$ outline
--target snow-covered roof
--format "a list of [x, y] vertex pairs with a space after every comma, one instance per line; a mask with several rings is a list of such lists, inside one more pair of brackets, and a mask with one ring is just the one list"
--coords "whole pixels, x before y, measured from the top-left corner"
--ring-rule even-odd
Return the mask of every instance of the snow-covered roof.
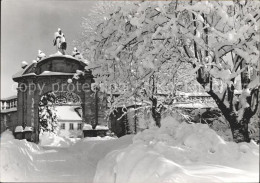
[[[17, 78], [22, 76], [26, 69], [24, 69], [17, 72], [17, 73], [12, 76], [12, 78]], [[28, 68], [28, 67], [27, 66], [27, 68]]]
[[79, 115], [77, 111], [75, 109], [79, 107], [80, 106], [57, 106], [55, 107], [58, 120], [59, 121], [82, 121], [82, 119]]
[[217, 107], [216, 104], [212, 103], [177, 103], [173, 104], [173, 107], [178, 108], [215, 108]]
[[5, 101], [15, 99], [17, 98], [17, 95], [12, 95], [14, 96], [4, 97], [6, 98], [1, 98], [1, 101]]
[[[137, 105], [135, 106], [140, 106], [144, 104], [145, 103], [139, 102], [129, 102], [126, 104], [122, 102], [122, 103], [117, 104], [116, 107], [118, 108], [123, 107], [127, 107], [125, 108], [131, 107]], [[111, 105], [109, 102], [108, 104], [109, 108]]]
[[17, 107], [11, 107], [13, 108], [5, 109], [1, 109], [0, 112], [2, 113], [15, 112], [17, 111]]
[[57, 75], [69, 75], [73, 76], [74, 74], [75, 73], [70, 73], [56, 72], [49, 71], [45, 71], [43, 72], [38, 76], [44, 76]]
[[205, 92], [197, 92], [191, 93], [181, 92], [177, 91], [176, 94], [179, 95], [183, 95], [188, 97], [189, 96], [199, 96], [197, 97], [201, 96], [202, 98], [202, 96], [209, 97], [211, 96], [207, 93]]
[[[84, 61], [86, 60], [82, 59], [78, 59], [69, 55], [52, 55], [48, 57], [46, 57], [44, 58], [37, 63], [32, 63], [26, 67], [27, 68], [21, 70], [12, 76], [12, 77], [14, 80], [21, 77], [28, 76], [37, 76], [37, 74], [35, 72], [35, 68], [37, 68], [37, 65], [40, 65], [51, 58], [54, 58], [54, 60], [60, 58], [68, 58], [73, 60], [80, 64], [82, 67], [83, 68], [87, 65]], [[41, 73], [40, 75], [64, 75], [73, 74], [71, 73], [65, 73], [59, 72], [61, 73], [56, 72], [52, 72], [52, 73], [45, 74]]]
[[23, 76], [36, 76], [36, 74], [34, 73], [26, 73], [28, 74], [23, 74]]

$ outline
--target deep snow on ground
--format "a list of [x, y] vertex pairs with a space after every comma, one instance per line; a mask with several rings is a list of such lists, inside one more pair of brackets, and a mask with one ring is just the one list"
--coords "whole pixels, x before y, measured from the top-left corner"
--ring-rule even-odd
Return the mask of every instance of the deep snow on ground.
[[40, 140], [39, 144], [40, 146], [57, 147], [68, 147], [72, 145], [77, 142], [80, 138], [71, 138], [61, 137], [52, 133], [48, 132], [43, 132], [40, 136]]
[[161, 129], [155, 128], [146, 130], [136, 135], [133, 139], [133, 143], [126, 148], [118, 151], [114, 151], [108, 154], [104, 159], [99, 162], [94, 179], [94, 183], [98, 183], [105, 179], [107, 183], [133, 183], [150, 182], [154, 183], [171, 182], [258, 182], [259, 178], [259, 147], [255, 142], [238, 144], [231, 142], [226, 142], [211, 129], [207, 125], [201, 124], [194, 124], [180, 123], [169, 117], [163, 120]]
[[92, 180], [95, 174], [96, 166], [100, 158], [101, 159], [109, 152], [116, 149], [125, 147], [132, 142], [132, 136], [126, 136], [117, 140], [110, 137], [100, 138], [102, 137], [87, 138], [75, 141], [76, 140], [67, 139], [52, 135], [50, 135], [50, 139], [47, 139], [47, 134], [41, 137], [42, 139], [39, 145], [22, 140], [13, 139], [11, 132], [3, 132], [1, 139], [1, 145], [0, 149], [1, 153], [1, 172], [0, 180], [8, 182], [93, 182]]
[[249, 143], [242, 143], [238, 144], [225, 141], [206, 125], [200, 124], [193, 124], [181, 123], [168, 116], [162, 122], [162, 127], [149, 129], [142, 132], [134, 136], [127, 136], [117, 139], [106, 137], [87, 138], [79, 140], [63, 139], [56, 136], [52, 136], [50, 141], [47, 134], [43, 137], [40, 146], [23, 140], [14, 140], [10, 132], [2, 133], [1, 142], [1, 181], [50, 182], [83, 182], [106, 183], [123, 183], [156, 182], [160, 183], [179, 182], [258, 182], [259, 176], [259, 146], [253, 142]]

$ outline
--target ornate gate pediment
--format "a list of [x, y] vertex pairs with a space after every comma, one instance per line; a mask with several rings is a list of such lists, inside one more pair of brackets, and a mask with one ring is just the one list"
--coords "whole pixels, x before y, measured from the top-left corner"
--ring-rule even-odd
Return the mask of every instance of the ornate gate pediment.
[[55, 98], [55, 105], [69, 105], [73, 104], [76, 105], [76, 104], [80, 105], [82, 103], [80, 97], [76, 94], [72, 92], [66, 92], [62, 91], [64, 92], [54, 92]]
[[[85, 66], [88, 66], [83, 61], [75, 59], [74, 57], [66, 56], [53, 56], [44, 59], [36, 63], [33, 63], [24, 70], [20, 71], [14, 75], [13, 76], [13, 80], [16, 82], [20, 82], [20, 78], [21, 79], [25, 77], [33, 77], [51, 75], [67, 75], [71, 74], [76, 73], [77, 70], [84, 70]], [[89, 77], [92, 77], [91, 72], [87, 73]]]

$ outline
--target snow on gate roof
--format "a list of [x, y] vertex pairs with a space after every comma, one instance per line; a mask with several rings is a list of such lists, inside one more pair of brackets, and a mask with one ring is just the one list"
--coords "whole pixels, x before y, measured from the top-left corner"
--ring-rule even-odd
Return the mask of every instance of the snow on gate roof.
[[[61, 72], [57, 71], [56, 72], [55, 67], [50, 67], [55, 70], [53, 70], [49, 70], [51, 71], [47, 74], [48, 71], [42, 74], [42, 72], [47, 71], [45, 70], [41, 70], [41, 73], [37, 73], [37, 68], [40, 67], [45, 64], [52, 63], [56, 63], [61, 61], [65, 63], [66, 62], [70, 62], [75, 64], [78, 65], [78, 68], [74, 68], [74, 69], [75, 73], [77, 71], [75, 69], [82, 70], [83, 70], [84, 67], [87, 66], [85, 59], [79, 59], [75, 58], [70, 55], [50, 55], [50, 56], [43, 59], [36, 63], [32, 63], [12, 76], [13, 80], [17, 82], [17, 79], [23, 77], [33, 76], [46, 75], [65, 75], [72, 74], [72, 72], [66, 73], [68, 72]], [[44, 69], [46, 69], [45, 66]], [[52, 62], [49, 62], [50, 61]]]

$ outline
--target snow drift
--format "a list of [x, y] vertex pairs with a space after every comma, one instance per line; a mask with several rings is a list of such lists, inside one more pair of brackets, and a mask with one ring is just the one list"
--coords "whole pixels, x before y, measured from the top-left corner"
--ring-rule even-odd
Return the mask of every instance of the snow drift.
[[155, 183], [170, 182], [238, 182], [258, 182], [259, 174], [259, 146], [253, 142], [249, 143], [242, 143], [238, 144], [231, 142], [226, 142], [211, 129], [207, 125], [201, 124], [194, 124], [180, 123], [172, 118], [167, 116], [162, 122], [162, 127], [150, 129], [144, 131], [136, 135], [133, 139], [133, 143], [126, 148], [109, 153], [103, 160], [99, 162], [94, 180], [94, 183], [106, 182], [107, 183], [132, 183], [151, 182]]
[[21, 140], [14, 139], [11, 132], [7, 131], [1, 134], [1, 145], [0, 149], [1, 157], [1, 162], [0, 170], [1, 172], [0, 181], [7, 182], [73, 182], [106, 183], [141, 183], [152, 182], [150, 183], [193, 182], [258, 182], [259, 172], [259, 145], [253, 142], [236, 144], [232, 142], [226, 142], [211, 129], [207, 125], [201, 124], [193, 124], [181, 123], [170, 117], [163, 119], [161, 128], [152, 128], [144, 131], [134, 136], [124, 136], [118, 139], [107, 137], [86, 138], [76, 141], [46, 134], [41, 137], [42, 140], [40, 145]]
[[73, 138], [71, 138], [61, 137], [53, 133], [49, 132], [42, 132], [44, 133], [40, 134], [40, 141], [39, 145], [41, 146], [45, 146], [62, 147], [68, 147], [72, 145], [78, 140], [80, 139], [78, 138], [79, 139]]
[[87, 138], [79, 140], [74, 140], [57, 136], [52, 134], [47, 133], [41, 134], [41, 141], [39, 145], [23, 140], [14, 139], [12, 132], [8, 131], [1, 134], [1, 142], [0, 151], [1, 155], [0, 168], [0, 181], [3, 182], [87, 182], [92, 183], [98, 161], [104, 157], [108, 153], [116, 149], [126, 148], [132, 141], [132, 136], [128, 136], [118, 139], [110, 137], [103, 137]]
[[1, 134], [1, 145], [0, 150], [1, 162], [0, 177], [0, 181], [13, 182], [18, 182], [26, 181], [25, 177], [32, 171], [30, 170], [37, 170], [34, 163], [34, 158], [35, 154], [39, 153], [41, 149], [40, 147], [33, 143], [31, 143], [25, 140], [20, 140], [14, 139], [14, 138], [11, 131], [6, 131]]

